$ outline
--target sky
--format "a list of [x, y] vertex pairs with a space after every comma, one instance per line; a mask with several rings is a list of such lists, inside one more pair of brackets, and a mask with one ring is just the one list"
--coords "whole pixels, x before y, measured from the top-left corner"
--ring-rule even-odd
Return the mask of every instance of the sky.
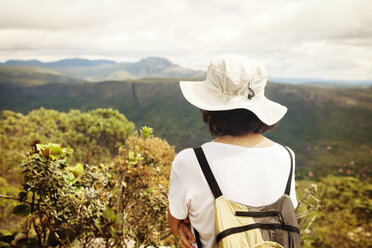
[[372, 0], [188, 0], [16, 0], [0, 0], [0, 61], [4, 62], [10, 59], [37, 59], [45, 62], [69, 58], [108, 59], [120, 62], [135, 61], [151, 56], [165, 57], [175, 63], [188, 68], [206, 70], [211, 57], [223, 54], [237, 54], [249, 57], [265, 65], [270, 77], [339, 79], [348, 80], [372, 80]]

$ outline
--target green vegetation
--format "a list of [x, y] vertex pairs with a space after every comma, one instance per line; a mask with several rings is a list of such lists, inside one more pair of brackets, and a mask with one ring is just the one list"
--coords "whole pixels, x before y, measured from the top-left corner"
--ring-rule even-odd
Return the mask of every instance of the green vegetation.
[[[77, 246], [82, 247], [99, 243], [108, 247], [122, 247], [126, 245], [126, 240], [132, 240], [137, 247], [142, 244], [155, 246], [175, 244], [175, 240], [169, 231], [166, 218], [167, 210], [167, 188], [169, 181], [170, 166], [175, 154], [174, 148], [165, 141], [152, 135], [152, 128], [145, 127], [140, 130], [139, 135], [134, 134], [134, 125], [117, 111], [110, 109], [98, 109], [85, 113], [75, 110], [65, 113], [52, 110], [39, 109], [24, 115], [10, 111], [3, 111], [0, 120], [1, 162], [0, 195], [6, 195], [8, 199], [0, 198], [1, 247], [18, 247]], [[300, 204], [297, 213], [302, 233], [303, 247], [368, 247], [371, 241], [372, 225], [368, 220], [372, 210], [372, 184], [353, 177], [336, 177], [328, 176], [319, 180], [297, 181], [297, 191]], [[46, 145], [38, 144], [37, 137]], [[63, 146], [59, 145], [58, 140], [63, 140]], [[68, 146], [74, 147], [74, 154]], [[21, 163], [22, 154], [26, 154]]]
[[[19, 185], [22, 180], [22, 175], [18, 173], [17, 166], [22, 159], [22, 154], [29, 150], [32, 143], [37, 142], [47, 143], [51, 142], [55, 143], [60, 142], [65, 146], [72, 147], [75, 151], [74, 156], [71, 160], [71, 163], [75, 163], [90, 164], [94, 165], [111, 161], [113, 157], [117, 155], [118, 149], [134, 131], [134, 124], [130, 122], [121, 114], [118, 111], [110, 109], [99, 109], [93, 110], [87, 113], [82, 113], [78, 110], [72, 110], [67, 113], [63, 113], [52, 110], [42, 109], [31, 111], [28, 115], [24, 115], [10, 111], [3, 111], [0, 116], [0, 176], [4, 181], [5, 185], [9, 184], [13, 186]], [[11, 206], [4, 203], [1, 207], [2, 211], [1, 216], [7, 216], [11, 211]], [[18, 222], [12, 221], [0, 221], [0, 228], [12, 227]], [[11, 190], [6, 186], [2, 186], [3, 190]]]
[[168, 226], [167, 217], [168, 202], [167, 197], [171, 164], [175, 156], [174, 147], [171, 147], [166, 141], [151, 135], [152, 129], [144, 127], [141, 131], [141, 136], [130, 136], [125, 143], [124, 147], [119, 149], [119, 154], [114, 161], [114, 167], [123, 182], [117, 188], [121, 197], [122, 210], [124, 214], [124, 222], [126, 239], [133, 240], [137, 244], [152, 245], [156, 247], [163, 245], [171, 245], [175, 243], [175, 239], [171, 234]]
[[118, 111], [110, 109], [98, 109], [83, 113], [78, 110], [72, 110], [66, 113], [42, 109], [31, 111], [28, 115], [24, 115], [10, 111], [2, 111], [0, 118], [0, 176], [4, 177], [9, 183], [14, 185], [20, 181], [20, 175], [14, 172], [18, 163], [22, 158], [21, 156], [27, 151], [34, 140], [38, 140], [43, 143], [58, 142], [75, 150], [74, 158], [71, 163], [79, 162], [85, 164], [96, 164], [108, 162], [117, 154], [118, 148], [134, 131], [134, 124], [130, 122], [121, 114]]
[[19, 200], [20, 204], [13, 209], [13, 213], [17, 215], [26, 217], [23, 221], [23, 230], [20, 234], [9, 236], [10, 243], [19, 247], [54, 247], [58, 245], [66, 247], [70, 245], [76, 238], [85, 239], [87, 234], [94, 231], [92, 224], [102, 216], [109, 202], [109, 194], [108, 187], [111, 183], [111, 176], [106, 166], [102, 165], [98, 166], [85, 166], [78, 164], [74, 166], [69, 166], [67, 162], [73, 151], [71, 148], [62, 148], [62, 146], [57, 144], [50, 144], [46, 145], [34, 144], [34, 150], [26, 155], [25, 160], [20, 164], [20, 168], [24, 177], [23, 189], [19, 194]]
[[[8, 199], [0, 198], [0, 231], [2, 227], [3, 228], [9, 228], [9, 229], [13, 227], [20, 221], [20, 217], [11, 214], [12, 209], [18, 204], [14, 201]], [[17, 187], [10, 186], [4, 178], [0, 177], [0, 195], [15, 198], [18, 196], [20, 189]]]
[[49, 83], [64, 83], [79, 82], [83, 81], [64, 76], [57, 72], [46, 68], [34, 66], [0, 66], [0, 84], [10, 84], [13, 86], [30, 86], [41, 85]]
[[23, 218], [20, 226], [11, 232], [3, 229], [0, 235], [0, 247], [86, 247], [98, 242], [107, 247], [126, 247], [128, 240], [133, 240], [137, 246], [141, 245], [172, 245], [174, 241], [170, 234], [166, 219], [167, 205], [167, 188], [171, 162], [175, 155], [174, 148], [169, 146], [166, 142], [152, 135], [152, 129], [146, 127], [141, 130], [141, 136], [134, 135], [129, 137], [120, 151], [113, 163], [101, 164], [97, 166], [77, 164], [72, 166], [68, 161], [74, 151], [70, 148], [65, 148], [58, 144], [34, 144], [32, 151], [27, 153], [19, 166], [24, 178], [22, 189], [18, 195], [19, 205], [14, 206], [13, 213]]
[[[304, 197], [304, 188], [311, 184], [317, 189], [310, 198], [313, 198], [310, 208], [316, 206], [312, 212], [307, 216], [307, 220], [313, 220], [308, 229], [303, 226], [307, 226], [311, 223], [305, 223], [302, 227], [302, 237], [304, 240], [304, 247], [338, 247], [342, 248], [353, 247], [370, 247], [372, 239], [372, 225], [370, 218], [372, 211], [372, 184], [368, 183], [364, 183], [357, 179], [352, 177], [330, 177], [323, 178], [316, 182], [298, 181], [299, 187], [297, 190], [300, 199]], [[309, 209], [309, 205], [305, 203], [302, 208]], [[318, 203], [315, 199], [320, 199]]]
[[297, 170], [296, 174], [299, 179], [310, 178], [317, 178], [329, 175], [350, 176], [357, 176], [363, 180], [371, 182], [371, 171], [370, 165], [372, 161], [372, 134], [369, 130], [372, 126], [372, 89], [319, 89], [321, 88], [274, 85], [268, 89], [268, 95], [276, 95], [279, 102], [288, 107], [288, 112], [277, 131], [269, 134], [268, 136], [290, 146], [296, 152]]

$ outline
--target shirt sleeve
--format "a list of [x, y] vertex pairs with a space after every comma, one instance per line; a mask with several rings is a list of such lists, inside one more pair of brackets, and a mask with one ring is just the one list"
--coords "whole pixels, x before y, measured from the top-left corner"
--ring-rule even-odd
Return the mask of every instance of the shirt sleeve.
[[168, 197], [170, 214], [175, 218], [180, 220], [183, 219], [187, 218], [188, 214], [188, 207], [186, 199], [186, 188], [180, 177], [179, 177], [174, 168], [174, 163], [171, 170], [171, 171], [169, 187], [169, 193]]

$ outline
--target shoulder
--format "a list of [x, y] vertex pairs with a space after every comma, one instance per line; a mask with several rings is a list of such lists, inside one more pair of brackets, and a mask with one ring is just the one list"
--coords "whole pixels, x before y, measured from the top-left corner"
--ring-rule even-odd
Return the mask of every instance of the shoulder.
[[272, 141], [275, 143], [274, 147], [276, 147], [276, 151], [282, 152], [287, 154], [289, 153], [293, 156], [295, 155], [294, 151], [288, 146], [284, 144], [276, 143], [278, 142]]
[[289, 147], [285, 145], [280, 145], [279, 143], [279, 147], [281, 150], [282, 155], [281, 156], [289, 163], [293, 165], [293, 171], [296, 165], [295, 160], [295, 154], [293, 150]]
[[172, 169], [178, 173], [185, 170], [189, 169], [196, 161], [196, 157], [193, 148], [188, 148], [183, 150], [182, 150], [177, 154], [172, 163]]
[[185, 149], [180, 151], [176, 156], [173, 161], [173, 163], [177, 164], [182, 163], [188, 162], [194, 158], [195, 156], [195, 154], [193, 148], [187, 148]]
[[293, 150], [289, 147], [285, 145], [279, 145], [281, 146], [288, 152], [286, 153], [290, 153], [293, 157], [294, 159], [295, 154]]
[[290, 162], [291, 160], [292, 162], [294, 167], [295, 163], [295, 153], [291, 148], [286, 145], [281, 145], [283, 144], [276, 143], [274, 147], [276, 148], [273, 151], [276, 157], [281, 160]]

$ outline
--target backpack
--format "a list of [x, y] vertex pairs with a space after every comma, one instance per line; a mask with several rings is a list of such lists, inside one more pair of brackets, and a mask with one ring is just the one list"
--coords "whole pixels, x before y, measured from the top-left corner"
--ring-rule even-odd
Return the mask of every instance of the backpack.
[[[288, 148], [283, 146], [289, 153], [291, 161], [291, 168], [284, 194], [275, 202], [268, 205], [257, 207], [248, 206], [228, 200], [223, 195], [211, 170], [204, 153], [201, 147], [194, 148], [197, 159], [210, 188], [215, 198], [216, 225], [217, 243], [218, 248], [236, 247], [263, 248], [300, 248], [300, 233], [293, 205], [289, 196], [290, 194], [293, 166], [293, 158]], [[194, 229], [195, 236], [197, 241], [198, 248], [202, 248], [199, 233]]]

